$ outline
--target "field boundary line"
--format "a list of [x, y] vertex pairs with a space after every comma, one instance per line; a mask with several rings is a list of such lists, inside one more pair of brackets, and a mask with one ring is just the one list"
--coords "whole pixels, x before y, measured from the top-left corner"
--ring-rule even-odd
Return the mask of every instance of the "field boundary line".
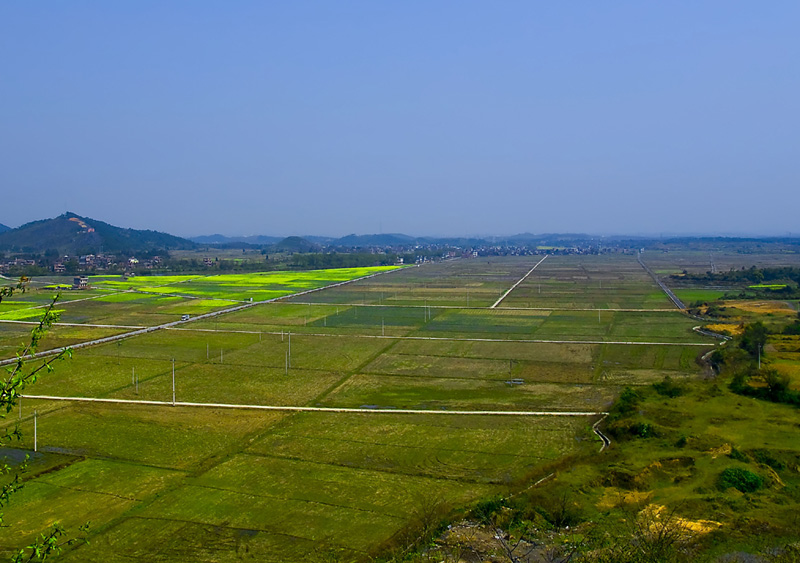
[[[294, 336], [330, 337], [341, 338], [362, 338], [396, 340], [449, 341], [507, 343], [535, 343], [558, 344], [604, 344], [627, 345], [674, 346], [693, 346], [704, 347], [713, 346], [713, 343], [682, 342], [622, 341], [586, 340], [558, 340], [536, 339], [505, 339], [453, 337], [382, 335], [325, 333], [292, 332]], [[166, 327], [166, 330], [231, 333], [273, 335], [281, 335], [279, 331], [222, 330], [218, 329]]]
[[495, 309], [508, 295], [530, 275], [548, 256], [547, 254], [536, 264], [519, 280], [498, 299], [494, 304], [489, 307], [491, 309]]
[[[185, 299], [195, 300], [224, 301], [242, 303], [251, 303], [248, 300], [220, 298], [216, 297], [204, 297], [181, 293], [165, 293], [153, 291], [148, 291], [141, 289], [135, 289], [131, 292], [138, 294], [150, 296], [177, 297]], [[153, 286], [154, 288], [163, 287], [171, 287], [168, 285], [166, 286]]]
[[[121, 334], [78, 343], [69, 346], [52, 349], [22, 356], [21, 359], [35, 359], [50, 356], [61, 353], [67, 349], [78, 349], [95, 345], [108, 343], [173, 327], [197, 321], [202, 320], [264, 304], [275, 302], [299, 295], [303, 295], [368, 279], [380, 275], [399, 271], [404, 268], [396, 268], [373, 273], [365, 276], [299, 292], [285, 295], [261, 301], [251, 302], [195, 316], [185, 320], [178, 320]], [[16, 363], [21, 358], [15, 357], [0, 360], [0, 366]]]
[[[101, 295], [97, 295], [69, 300], [59, 300], [56, 305], [59, 307], [74, 303], [97, 299], [120, 294], [131, 293], [133, 290], [113, 290], [102, 288], [96, 288], [100, 291], [108, 291], [108, 293]], [[38, 305], [16, 309], [15, 311], [26, 311], [46, 308], [50, 306], [49, 304], [41, 304], [43, 305]]]
[[[333, 303], [293, 301], [284, 304], [290, 305], [344, 307], [369, 307], [410, 308], [449, 309], [454, 309], [477, 310], [485, 311], [492, 307], [478, 306], [438, 305], [419, 305], [361, 303]], [[633, 312], [637, 313], [644, 312], [680, 312], [673, 308], [655, 308], [651, 309], [633, 308], [597, 308], [555, 307], [505, 307], [495, 310], [500, 311], [596, 311], [627, 312]]]
[[[110, 328], [133, 329], [142, 329], [147, 327], [140, 326], [120, 325], [92, 324], [82, 323], [55, 322], [53, 326], [85, 327], [96, 328]], [[12, 320], [0, 319], [0, 323], [35, 325], [40, 325], [39, 321], [32, 321]]]
[[20, 395], [21, 398], [29, 399], [59, 401], [119, 404], [132, 404], [148, 406], [191, 407], [205, 408], [257, 410], [299, 412], [320, 412], [370, 414], [415, 414], [485, 416], [570, 416], [574, 417], [606, 415], [606, 412], [584, 411], [466, 411], [380, 408], [373, 409], [365, 408], [287, 406], [214, 403], [182, 402], [124, 399], [52, 396], [46, 395]]

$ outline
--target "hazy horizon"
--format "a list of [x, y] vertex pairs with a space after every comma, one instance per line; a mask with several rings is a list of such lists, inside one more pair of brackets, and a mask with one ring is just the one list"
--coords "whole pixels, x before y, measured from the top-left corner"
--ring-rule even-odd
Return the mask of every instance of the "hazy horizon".
[[796, 71], [800, 45], [796, 29], [800, 5], [787, 2], [756, 4], [741, 2], [545, 5], [517, 2], [490, 5], [474, 2], [378, 4], [365, 2], [283, 4], [198, 2], [174, 5], [145, 1], [134, 3], [6, 3], [0, 6], [0, 46], [3, 50], [0, 116], [0, 183], [4, 191], [0, 222], [12, 227], [70, 211], [119, 226], [162, 231], [185, 237], [220, 233], [228, 236], [399, 233], [421, 236], [476, 236], [468, 233], [586, 233], [601, 236], [678, 234], [786, 236], [798, 228], [800, 174], [800, 77]]
[[[448, 233], [435, 235], [426, 233], [404, 232], [353, 232], [335, 235], [324, 233], [309, 232], [298, 234], [275, 233], [265, 232], [243, 234], [235, 232], [230, 233], [206, 232], [182, 235], [168, 231], [161, 231], [188, 239], [198, 237], [219, 235], [231, 238], [266, 236], [275, 237], [304, 236], [330, 238], [334, 239], [348, 236], [403, 235], [421, 238], [471, 238], [486, 239], [510, 237], [527, 234], [535, 236], [571, 235], [604, 238], [618, 238], [622, 237], [643, 238], [717, 237], [736, 238], [772, 238], [777, 237], [796, 238], [800, 237], [800, 233], [790, 232], [690, 232], [671, 232], [667, 231], [657, 232], [588, 232], [568, 231], [534, 232], [467, 233]], [[112, 224], [116, 227], [136, 229], [146, 229], [137, 225], [121, 224]], [[82, 217], [97, 220], [109, 223], [105, 219], [98, 217]], [[0, 223], [12, 228], [16, 228], [24, 225], [11, 225], [0, 221]], [[52, 219], [54, 217], [44, 217], [33, 221]], [[69, 210], [64, 213], [75, 213]]]

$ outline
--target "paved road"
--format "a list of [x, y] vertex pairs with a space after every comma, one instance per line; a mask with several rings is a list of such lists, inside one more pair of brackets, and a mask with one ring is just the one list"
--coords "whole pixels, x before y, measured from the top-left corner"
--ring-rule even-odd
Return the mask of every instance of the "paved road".
[[653, 279], [667, 296], [675, 305], [679, 310], [685, 310], [686, 306], [656, 275], [642, 260], [640, 251], [637, 255], [637, 260], [642, 267]]
[[314, 407], [261, 405], [246, 405], [238, 404], [181, 402], [98, 398], [50, 396], [46, 395], [21, 395], [20, 398], [57, 401], [144, 405], [155, 406], [196, 407], [201, 408], [258, 410], [295, 412], [318, 412], [372, 414], [409, 414], [442, 415], [491, 416], [561, 416], [576, 417], [606, 415], [606, 412], [582, 411], [460, 411], [415, 409], [361, 408]]
[[611, 440], [604, 434], [600, 431], [598, 427], [601, 422], [606, 418], [608, 413], [604, 413], [603, 417], [593, 424], [592, 428], [593, 432], [601, 439], [602, 443], [601, 447], [599, 451], [602, 452], [605, 448], [610, 446]]
[[731, 339], [732, 337], [718, 333], [705, 329], [700, 326], [695, 326], [692, 330], [700, 334], [722, 340], [726, 341]]
[[504, 299], [534, 271], [549, 255], [546, 255], [535, 265], [519, 280], [497, 300], [490, 308], [493, 309], [497, 307]]

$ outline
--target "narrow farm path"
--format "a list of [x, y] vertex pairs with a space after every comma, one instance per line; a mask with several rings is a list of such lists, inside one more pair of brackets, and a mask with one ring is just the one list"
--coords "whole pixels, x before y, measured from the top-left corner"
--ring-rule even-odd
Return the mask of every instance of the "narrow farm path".
[[412, 409], [366, 408], [317, 407], [299, 406], [250, 405], [242, 404], [157, 401], [147, 400], [80, 397], [69, 397], [42, 395], [21, 395], [21, 398], [41, 400], [122, 404], [132, 404], [154, 406], [187, 407], [222, 409], [257, 410], [292, 412], [319, 412], [342, 413], [375, 414], [402, 414], [489, 416], [568, 416], [573, 417], [606, 415], [606, 412], [590, 411], [531, 411], [441, 410]]
[[[563, 340], [541, 339], [478, 338], [460, 337], [446, 337], [403, 335], [344, 334], [328, 333], [293, 332], [293, 334], [305, 336], [339, 338], [356, 338], [394, 340], [450, 341], [455, 342], [483, 342], [564, 344], [605, 344], [628, 345], [659, 346], [690, 346], [709, 347], [712, 343], [686, 342], [629, 341], [607, 340]], [[250, 334], [281, 335], [281, 331], [261, 331], [206, 329], [202, 328], [183, 328], [170, 326], [165, 329], [170, 330]]]
[[[52, 325], [55, 326], [81, 327], [96, 328], [108, 328], [131, 329], [142, 329], [147, 327], [141, 326], [107, 324], [74, 323], [64, 322], [59, 322]], [[0, 319], [0, 323], [9, 324], [39, 325], [39, 321], [33, 321], [11, 320]]]
[[489, 309], [494, 309], [518, 286], [548, 257], [548, 255], [546, 255], [536, 264], [519, 280], [498, 299]]
[[[332, 303], [293, 301], [289, 304], [296, 305], [342, 307], [364, 307], [387, 308], [423, 308], [440, 309], [463, 310], [477, 310], [486, 311], [487, 307], [475, 306], [445, 305], [421, 305], [361, 303]], [[500, 311], [600, 311], [648, 313], [653, 312], [681, 312], [674, 308], [605, 308], [591, 307], [593, 308], [579, 307], [503, 307]]]

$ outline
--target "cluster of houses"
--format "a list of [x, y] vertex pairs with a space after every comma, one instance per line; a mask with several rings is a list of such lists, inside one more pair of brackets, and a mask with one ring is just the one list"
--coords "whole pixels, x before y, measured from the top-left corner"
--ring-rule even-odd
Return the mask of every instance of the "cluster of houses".
[[[140, 262], [137, 258], [133, 257], [119, 261], [114, 255], [102, 254], [89, 254], [77, 257], [78, 271], [102, 271], [110, 269], [122, 269], [126, 271], [131, 271], [136, 268], [142, 268], [151, 269], [159, 267], [162, 263], [162, 259], [158, 255], [151, 258]], [[73, 258], [65, 256], [53, 265], [53, 271], [56, 273], [66, 273], [68, 268], [67, 265]]]
[[491, 244], [462, 247], [436, 243], [428, 244], [396, 245], [384, 247], [375, 246], [365, 247], [361, 250], [374, 254], [402, 253], [415, 255], [415, 264], [421, 264], [435, 259], [474, 258], [492, 256], [525, 256], [549, 254], [595, 254], [613, 252], [624, 252], [626, 249], [615, 247], [605, 247], [601, 248], [597, 245], [547, 246], [496, 244]]
[[125, 258], [119, 258], [115, 255], [99, 253], [76, 256], [65, 255], [55, 259], [51, 258], [36, 259], [15, 257], [0, 262], [0, 273], [14, 272], [27, 267], [39, 267], [48, 269], [57, 274], [63, 274], [79, 272], [93, 272], [109, 270], [131, 272], [135, 270], [160, 268], [164, 265], [161, 256], [155, 256], [141, 261], [135, 257]]
[[0, 272], [7, 272], [12, 269], [21, 267], [34, 266], [36, 265], [36, 261], [27, 259], [20, 258], [16, 258], [0, 263]]

